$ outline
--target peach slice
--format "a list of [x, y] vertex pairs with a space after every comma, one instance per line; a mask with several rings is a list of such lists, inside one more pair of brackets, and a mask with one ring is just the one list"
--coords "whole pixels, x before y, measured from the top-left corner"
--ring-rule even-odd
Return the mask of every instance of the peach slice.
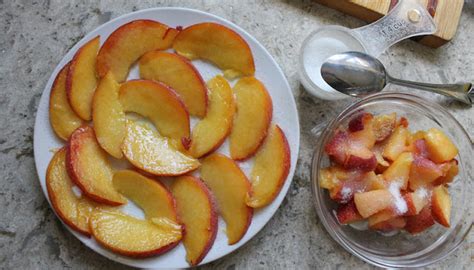
[[383, 173], [384, 179], [388, 182], [400, 182], [401, 186], [403, 190], [407, 188], [410, 174], [410, 170], [412, 166], [413, 160], [414, 162], [413, 154], [409, 152], [402, 152], [397, 158]]
[[116, 171], [113, 177], [113, 184], [116, 190], [139, 206], [144, 211], [146, 219], [160, 218], [164, 217], [178, 224], [178, 220], [176, 210], [175, 201], [173, 197], [166, 187], [157, 180], [153, 180], [144, 176], [137, 172], [129, 170]]
[[109, 70], [111, 71], [118, 82], [126, 80], [131, 65], [143, 55], [147, 52], [155, 50], [164, 50], [170, 48], [178, 32], [177, 30], [156, 21], [150, 20], [135, 20], [121, 26], [110, 35], [102, 46], [98, 54], [96, 64], [98, 73], [100, 77], [105, 76]]
[[382, 154], [383, 157], [388, 159], [392, 161], [396, 160], [396, 159], [401, 153], [405, 151], [406, 147], [407, 140], [409, 133], [407, 129], [402, 125], [401, 125], [396, 128], [395, 129], [388, 139], [388, 140]]
[[229, 133], [231, 131], [235, 109], [234, 99], [231, 87], [227, 81], [221, 76], [216, 76], [208, 82], [210, 104], [209, 105], [206, 117], [199, 122], [193, 129], [191, 143], [189, 151], [193, 157], [198, 158], [218, 148], [222, 144]]
[[203, 159], [201, 170], [201, 176], [203, 180], [215, 195], [220, 213], [226, 223], [226, 232], [228, 239], [228, 245], [236, 244], [245, 234], [251, 222], [253, 212], [253, 208], [246, 206], [246, 195], [250, 192], [251, 188], [250, 184], [247, 178], [236, 163], [232, 159], [220, 154], [213, 154]]
[[77, 129], [71, 134], [67, 148], [67, 165], [68, 173], [73, 181], [83, 192], [87, 196], [97, 202], [115, 206], [126, 203], [125, 198], [118, 193], [113, 187], [112, 182], [113, 170], [107, 158], [107, 153], [98, 145], [93, 128], [86, 126], [82, 126]]
[[365, 192], [359, 193], [355, 193], [354, 197], [354, 201], [358, 211], [362, 217], [366, 218], [384, 209], [391, 207], [393, 204], [393, 197], [391, 193], [387, 190], [376, 190]]
[[336, 216], [340, 224], [347, 224], [358, 221], [363, 220], [362, 216], [358, 212], [353, 200], [352, 200], [345, 204], [339, 204], [339, 205], [336, 212]]
[[413, 163], [410, 170], [410, 174], [409, 183], [410, 189], [415, 190], [421, 187], [425, 186], [430, 185], [437, 179], [443, 175], [443, 172], [440, 165], [437, 164], [428, 159], [421, 156], [415, 156]]
[[92, 104], [92, 116], [94, 124], [94, 130], [98, 141], [101, 147], [112, 156], [119, 159], [123, 157], [121, 149], [121, 145], [125, 136], [126, 128], [125, 129], [126, 121], [125, 114], [119, 99], [119, 93], [120, 85], [115, 80], [112, 73], [109, 73], [101, 79], [95, 92]]
[[393, 217], [393, 218], [374, 224], [370, 227], [371, 229], [386, 232], [403, 229], [406, 226], [407, 222], [405, 217]]
[[430, 128], [426, 133], [425, 138], [429, 154], [429, 158], [436, 163], [440, 163], [452, 160], [456, 157], [458, 153], [458, 149], [445, 133], [440, 130], [435, 128]]
[[89, 223], [92, 234], [96, 240], [103, 246], [119, 254], [131, 257], [143, 258], [161, 254], [167, 252], [178, 244], [182, 237], [181, 226], [169, 226], [156, 224], [146, 220], [142, 220], [117, 212], [99, 211], [95, 211], [92, 215]]
[[66, 148], [62, 148], [57, 152], [56, 152], [49, 164], [46, 175], [46, 185], [51, 203], [58, 216], [68, 225], [73, 229], [85, 235], [89, 236], [90, 232], [88, 224], [90, 214], [96, 205], [96, 204], [84, 196], [80, 197], [77, 197], [72, 190], [73, 184], [67, 173], [66, 166]]
[[254, 77], [246, 77], [239, 80], [234, 87], [233, 91], [236, 98], [236, 112], [234, 117], [233, 126], [230, 135], [230, 155], [235, 160], [245, 160], [254, 154], [265, 139], [272, 117], [272, 101], [264, 85]]
[[348, 128], [350, 132], [349, 136], [351, 141], [351, 144], [354, 143], [360, 144], [370, 149], [373, 147], [376, 141], [375, 132], [374, 133], [373, 122], [374, 118], [372, 114], [368, 113], [363, 113], [354, 117], [348, 124]]
[[418, 190], [414, 192], [410, 192], [403, 195], [403, 199], [404, 199], [407, 205], [407, 212], [403, 215], [410, 216], [411, 216], [419, 214], [422, 209], [428, 204], [428, 191], [425, 189], [418, 189]]
[[238, 34], [232, 30], [222, 25], [215, 23], [199, 23], [188, 27], [182, 30], [176, 37], [173, 44], [173, 48], [180, 54], [191, 60], [196, 59], [203, 59], [212, 62], [224, 71], [224, 76], [230, 79], [240, 76], [252, 76], [255, 72], [255, 67], [251, 49], [243, 38]]
[[[181, 142], [183, 138], [189, 138], [190, 132], [190, 124], [189, 115], [185, 106], [175, 92], [170, 88], [162, 83], [145, 80], [133, 80], [125, 82], [121, 86], [119, 96], [120, 101], [123, 107], [126, 112], [134, 112], [150, 119], [162, 136], [171, 138], [176, 142]], [[178, 146], [179, 144], [174, 145]]]
[[351, 140], [350, 135], [345, 131], [338, 131], [334, 136], [328, 143], [325, 147], [325, 151], [334, 162], [344, 167], [345, 169], [354, 170], [371, 171], [375, 169], [377, 165], [377, 160], [374, 153], [364, 145], [362, 143]]
[[255, 208], [263, 207], [271, 203], [279, 193], [288, 175], [291, 163], [290, 149], [286, 138], [283, 132], [278, 125], [274, 125], [270, 128], [270, 132], [265, 142], [257, 153], [251, 175], [252, 192], [247, 197], [246, 202], [248, 206]]
[[452, 202], [448, 190], [445, 186], [438, 186], [433, 189], [431, 202], [432, 204], [432, 214], [435, 220], [440, 224], [446, 227], [450, 227], [450, 220], [451, 206]]
[[459, 168], [457, 160], [453, 159], [452, 161], [445, 163], [441, 165], [441, 169], [443, 173], [443, 175], [435, 180], [432, 184], [436, 186], [438, 185], [442, 185], [446, 184], [451, 183], [458, 174], [459, 172]]
[[127, 121], [127, 131], [126, 136], [122, 145], [122, 150], [126, 158], [135, 166], [147, 172], [155, 175], [168, 176], [182, 175], [199, 167], [199, 161], [185, 155], [174, 148], [169, 139], [162, 137], [154, 130], [149, 126], [144, 123], [138, 123], [131, 121]]
[[70, 106], [67, 98], [66, 85], [66, 78], [69, 67], [69, 62], [59, 72], [54, 81], [51, 89], [49, 105], [49, 116], [51, 125], [53, 129], [57, 136], [64, 140], [67, 140], [72, 132], [76, 129], [83, 124], [82, 119], [77, 116]]
[[95, 64], [98, 50], [99, 50], [100, 41], [100, 37], [98, 36], [82, 46], [76, 53], [70, 63], [66, 80], [66, 89], [70, 105], [77, 115], [84, 120], [91, 120], [92, 100], [98, 82], [96, 74]]
[[433, 217], [430, 205], [428, 203], [419, 213], [419, 214], [412, 216], [407, 216], [406, 219], [406, 225], [404, 228], [406, 231], [412, 234], [416, 234], [421, 232], [432, 226], [435, 223]]
[[174, 180], [171, 186], [171, 191], [176, 199], [178, 214], [186, 230], [183, 241], [186, 251], [186, 258], [190, 265], [194, 266], [199, 264], [206, 255], [212, 246], [216, 237], [218, 227], [217, 218], [217, 211], [213, 195], [204, 183], [200, 180], [192, 176], [182, 176]]
[[205, 83], [196, 68], [185, 58], [177, 54], [157, 51], [153, 51], [147, 53], [140, 58], [139, 63], [140, 77], [143, 79], [153, 80], [162, 82], [174, 89], [181, 98], [186, 106], [190, 114], [200, 117], [204, 117], [206, 115], [207, 105], [207, 91]]

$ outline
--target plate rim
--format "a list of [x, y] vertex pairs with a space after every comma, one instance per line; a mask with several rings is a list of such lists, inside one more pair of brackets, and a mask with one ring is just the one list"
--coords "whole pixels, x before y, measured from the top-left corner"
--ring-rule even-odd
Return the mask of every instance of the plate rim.
[[[85, 246], [94, 252], [110, 260], [129, 266], [137, 267], [137, 265], [128, 261], [136, 259], [121, 256], [111, 252], [103, 247], [96, 248], [85, 242], [88, 238], [73, 230], [60, 218], [51, 204], [48, 193], [45, 189], [45, 180], [46, 176], [40, 174], [40, 169], [38, 164], [39, 152], [38, 148], [41, 141], [39, 135], [41, 114], [38, 114], [41, 104], [45, 103], [44, 99], [47, 99], [46, 104], [49, 106], [49, 102], [51, 87], [53, 81], [62, 67], [61, 63], [67, 63], [66, 59], [71, 58], [66, 56], [77, 51], [79, 47], [90, 40], [93, 32], [122, 20], [130, 19], [129, 21], [147, 18], [134, 18], [142, 13], [168, 11], [182, 11], [192, 13], [196, 13], [217, 21], [219, 23], [224, 22], [226, 26], [234, 30], [238, 30], [238, 34], [248, 42], [249, 39], [257, 46], [261, 49], [266, 58], [270, 60], [271, 64], [275, 66], [279, 76], [284, 82], [284, 87], [293, 98], [289, 99], [290, 107], [294, 108], [295, 114], [290, 117], [295, 119], [294, 124], [296, 128], [295, 134], [296, 145], [290, 145], [290, 153], [294, 153], [295, 158], [291, 157], [290, 169], [284, 185], [277, 196], [272, 203], [265, 207], [270, 207], [272, 204], [277, 203], [267, 220], [262, 224], [258, 224], [258, 228], [253, 233], [253, 235], [244, 240], [245, 234], [243, 239], [234, 245], [232, 251], [221, 253], [209, 260], [204, 259], [198, 266], [201, 266], [219, 259], [234, 252], [239, 249], [257, 235], [268, 223], [272, 219], [283, 202], [293, 181], [299, 156], [300, 138], [300, 130], [299, 115], [294, 95], [283, 70], [266, 48], [253, 36], [245, 30], [231, 21], [216, 15], [197, 9], [181, 7], [154, 7], [152, 8], [147, 8], [123, 14], [102, 24], [99, 25], [87, 33], [69, 49], [66, 51], [53, 70], [42, 91], [40, 100], [36, 109], [36, 113], [33, 134], [33, 141], [35, 168], [38, 179], [41, 189], [53, 212], [65, 227], [70, 232]], [[160, 268], [165, 266], [151, 266], [154, 268]], [[188, 268], [190, 267], [187, 263], [184, 257], [183, 258]], [[49, 115], [48, 106], [45, 112]], [[153, 20], [159, 21], [157, 18]], [[246, 234], [250, 233], [247, 230]]]

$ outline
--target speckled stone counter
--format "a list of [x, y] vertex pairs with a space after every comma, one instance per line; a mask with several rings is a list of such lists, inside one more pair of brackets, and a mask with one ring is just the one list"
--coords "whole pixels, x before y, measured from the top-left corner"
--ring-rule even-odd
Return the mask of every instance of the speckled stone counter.
[[[123, 269], [128, 268], [108, 260], [85, 247], [63, 227], [50, 208], [40, 188], [34, 164], [32, 139], [34, 121], [38, 102], [49, 76], [64, 54], [87, 33], [112, 18], [144, 8], [164, 6], [176, 6], [194, 8], [215, 14], [238, 24], [261, 42], [281, 66], [290, 84], [298, 106], [301, 125], [301, 144], [297, 170], [287, 197], [275, 215], [261, 232], [239, 250], [202, 268], [233, 269], [364, 269], [372, 267], [347, 252], [331, 239], [319, 221], [312, 204], [309, 180], [312, 149], [317, 139], [311, 131], [316, 125], [332, 118], [348, 105], [349, 101], [329, 102], [311, 98], [300, 85], [297, 74], [297, 61], [300, 44], [309, 33], [320, 25], [333, 24], [355, 27], [362, 25], [360, 21], [309, 1], [118, 1], [0, 0], [0, 218], [0, 269]], [[464, 8], [458, 32], [454, 41], [438, 49], [430, 49], [411, 41], [405, 41], [392, 48], [381, 57], [393, 76], [409, 79], [441, 83], [460, 81], [474, 81], [474, 5]], [[450, 256], [436, 264], [431, 268], [472, 269], [474, 260], [473, 232], [467, 240]], [[474, 134], [474, 110], [432, 95], [424, 95], [430, 99], [436, 100], [448, 108], [473, 138]]]

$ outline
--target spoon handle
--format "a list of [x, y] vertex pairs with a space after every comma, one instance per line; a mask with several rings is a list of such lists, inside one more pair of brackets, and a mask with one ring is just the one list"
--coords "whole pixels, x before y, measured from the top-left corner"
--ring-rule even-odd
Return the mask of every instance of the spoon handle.
[[389, 83], [392, 83], [398, 85], [415, 88], [417, 89], [435, 93], [447, 96], [455, 99], [466, 104], [472, 105], [474, 102], [474, 88], [471, 83], [449, 84], [433, 84], [416, 82], [403, 80], [389, 77]]

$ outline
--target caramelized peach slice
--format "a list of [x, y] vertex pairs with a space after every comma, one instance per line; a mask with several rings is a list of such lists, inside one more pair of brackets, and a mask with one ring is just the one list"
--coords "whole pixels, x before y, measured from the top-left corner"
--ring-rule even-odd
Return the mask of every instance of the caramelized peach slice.
[[401, 189], [405, 190], [408, 186], [408, 182], [413, 161], [414, 161], [413, 154], [409, 152], [405, 152], [400, 154], [397, 158], [383, 173], [384, 179], [388, 182], [399, 182], [401, 185]]
[[354, 201], [358, 211], [362, 217], [366, 218], [384, 209], [391, 207], [393, 204], [393, 197], [391, 193], [387, 190], [375, 190], [366, 192], [358, 193], [354, 194]]
[[103, 149], [115, 158], [122, 158], [123, 156], [121, 149], [121, 145], [125, 136], [126, 128], [125, 129], [126, 121], [125, 114], [119, 99], [119, 93], [120, 85], [115, 80], [112, 73], [109, 73], [101, 79], [94, 95], [92, 108], [93, 112], [92, 116], [94, 124], [94, 129], [98, 142]]
[[169, 139], [162, 137], [154, 130], [149, 126], [143, 123], [136, 123], [132, 121], [127, 121], [127, 131], [126, 136], [122, 145], [122, 150], [126, 158], [135, 166], [149, 173], [157, 175], [168, 176], [182, 175], [199, 167], [199, 163], [197, 160], [187, 156], [180, 152], [171, 144]]
[[216, 76], [208, 82], [210, 103], [206, 117], [199, 122], [193, 129], [191, 143], [189, 151], [193, 157], [200, 157], [218, 148], [224, 141], [231, 130], [235, 108], [234, 100], [232, 90], [228, 82], [221, 76]]
[[93, 39], [82, 46], [76, 53], [71, 61], [68, 71], [66, 81], [66, 88], [70, 105], [77, 115], [84, 120], [91, 120], [92, 100], [98, 82], [96, 73], [95, 64], [100, 42], [100, 37], [98, 36]]
[[265, 142], [257, 153], [254, 165], [251, 174], [251, 179], [252, 191], [247, 197], [246, 202], [248, 206], [255, 208], [263, 207], [271, 203], [279, 193], [288, 175], [291, 163], [290, 160], [290, 149], [286, 138], [283, 132], [278, 125], [274, 125], [270, 128], [270, 132]]
[[178, 224], [178, 220], [176, 210], [175, 201], [173, 197], [166, 187], [157, 180], [153, 180], [144, 176], [137, 172], [129, 170], [122, 170], [115, 173], [113, 177], [113, 184], [116, 190], [139, 206], [144, 211], [146, 219], [161, 218], [166, 218]]
[[112, 182], [113, 170], [107, 158], [107, 154], [99, 145], [96, 139], [94, 131], [90, 126], [82, 126], [72, 133], [69, 142], [67, 149], [67, 164], [68, 174], [74, 182], [83, 192], [87, 196], [97, 202], [108, 204], [114, 206], [123, 204], [126, 202], [125, 198], [118, 193], [113, 187]]
[[[147, 80], [133, 80], [123, 83], [120, 89], [119, 99], [123, 107], [126, 112], [134, 112], [150, 119], [158, 130], [163, 136], [172, 138], [176, 142], [180, 143], [183, 138], [189, 138], [190, 132], [190, 124], [188, 112], [181, 100], [173, 90], [164, 84]], [[179, 144], [174, 145], [178, 146]]]
[[216, 207], [212, 193], [202, 181], [197, 178], [190, 176], [183, 176], [174, 180], [171, 189], [172, 193], [176, 199], [178, 212], [180, 219], [184, 225], [186, 230], [183, 241], [186, 251], [186, 258], [190, 265], [198, 265], [207, 254], [213, 244], [216, 237], [218, 227]]
[[143, 55], [147, 52], [155, 50], [162, 50], [170, 48], [178, 32], [177, 30], [155, 21], [149, 20], [135, 20], [121, 26], [110, 35], [102, 46], [97, 57], [97, 70], [100, 77], [105, 76], [110, 70], [119, 83], [127, 79], [130, 66]]
[[220, 154], [213, 154], [203, 159], [201, 170], [201, 176], [203, 180], [215, 195], [220, 213], [226, 223], [226, 232], [228, 239], [228, 245], [236, 244], [245, 234], [250, 224], [254, 210], [246, 205], [246, 197], [251, 189], [250, 184], [247, 178], [236, 163], [231, 159]]
[[67, 98], [66, 87], [66, 78], [69, 67], [69, 62], [59, 72], [54, 81], [51, 89], [49, 107], [49, 117], [51, 125], [53, 129], [57, 136], [64, 140], [67, 140], [72, 132], [76, 129], [83, 124], [82, 119], [77, 116], [70, 106]]
[[450, 220], [451, 206], [452, 202], [447, 188], [443, 186], [438, 186], [433, 189], [432, 196], [431, 200], [432, 214], [435, 220], [440, 224], [446, 227], [450, 227]]
[[253, 57], [250, 48], [244, 39], [238, 34], [232, 30], [222, 25], [215, 23], [200, 23], [187, 27], [177, 35], [172, 47], [180, 54], [190, 59], [203, 59], [212, 62], [224, 71], [224, 76], [230, 79], [240, 76], [252, 76], [255, 71], [255, 67]]
[[429, 154], [429, 158], [436, 163], [440, 163], [452, 160], [456, 157], [458, 153], [458, 149], [445, 133], [440, 130], [435, 128], [430, 128], [426, 133], [425, 138]]
[[182, 237], [181, 227], [171, 222], [156, 224], [146, 220], [141, 220], [118, 212], [96, 211], [92, 215], [90, 221], [90, 228], [93, 236], [101, 245], [119, 254], [131, 257], [136, 257], [143, 258], [161, 254], [167, 252], [178, 244]]
[[157, 51], [152, 51], [142, 56], [139, 61], [140, 78], [144, 79], [153, 80], [162, 82], [174, 89], [183, 101], [187, 108], [190, 114], [200, 117], [204, 117], [206, 115], [207, 107], [207, 91], [205, 83], [196, 68], [185, 58], [176, 54]]
[[409, 133], [407, 129], [402, 125], [401, 125], [396, 128], [395, 129], [388, 139], [382, 154], [383, 157], [388, 159], [392, 161], [396, 160], [399, 155], [403, 152], [405, 151], [406, 147], [407, 140]]
[[230, 136], [230, 155], [235, 160], [243, 160], [248, 158], [254, 154], [262, 143], [266, 136], [272, 117], [272, 101], [264, 85], [254, 77], [246, 77], [239, 80], [234, 87], [233, 91], [236, 98], [236, 112], [234, 118], [232, 130]]
[[54, 209], [63, 222], [70, 226], [73, 229], [85, 235], [89, 236], [90, 232], [88, 224], [90, 214], [96, 205], [96, 204], [84, 196], [80, 197], [77, 197], [72, 190], [73, 184], [67, 173], [66, 166], [66, 148], [62, 148], [57, 152], [56, 152], [49, 164], [46, 175], [46, 184], [50, 201]]

